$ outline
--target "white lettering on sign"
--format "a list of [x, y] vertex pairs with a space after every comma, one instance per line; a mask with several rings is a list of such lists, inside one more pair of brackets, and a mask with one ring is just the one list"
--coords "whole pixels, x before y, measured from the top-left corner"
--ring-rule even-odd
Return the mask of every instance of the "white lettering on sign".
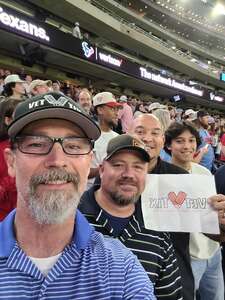
[[122, 59], [120, 59], [120, 60], [114, 57], [113, 57], [109, 54], [105, 54], [101, 52], [99, 52], [99, 58], [100, 60], [113, 65], [120, 67], [122, 63]]
[[141, 67], [140, 68], [140, 73], [141, 77], [146, 79], [154, 81], [165, 85], [170, 86], [177, 89], [188, 92], [195, 95], [202, 97], [203, 95], [203, 91], [201, 90], [199, 90], [193, 87], [188, 86], [183, 83], [177, 82], [176, 80], [169, 78], [163, 77], [159, 74], [155, 74], [147, 71], [145, 68]]
[[220, 96], [216, 96], [213, 92], [210, 92], [210, 100], [214, 101], [223, 102], [224, 100], [224, 98]]
[[4, 12], [2, 7], [0, 7], [0, 22], [4, 24], [5, 25], [18, 30], [19, 31], [26, 32], [26, 33], [39, 38], [43, 40], [45, 40], [49, 42], [50, 40], [49, 36], [47, 36], [45, 29], [41, 28], [36, 25], [19, 18]]

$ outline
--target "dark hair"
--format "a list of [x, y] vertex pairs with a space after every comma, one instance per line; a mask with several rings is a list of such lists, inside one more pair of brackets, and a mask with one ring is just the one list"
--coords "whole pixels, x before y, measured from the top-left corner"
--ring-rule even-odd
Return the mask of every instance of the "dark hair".
[[60, 81], [56, 80], [54, 80], [53, 79], [52, 84], [55, 83], [56, 83], [60, 86], [61, 85]]
[[4, 84], [4, 89], [2, 93], [4, 96], [9, 97], [13, 95], [13, 88], [15, 88], [16, 82], [13, 82], [9, 83], [5, 85]]
[[138, 103], [135, 108], [135, 112], [138, 111], [140, 111], [140, 107], [141, 105], [144, 106], [143, 102], [139, 103]]
[[21, 100], [10, 98], [6, 98], [0, 102], [0, 117], [1, 115], [0, 124], [0, 140], [4, 140], [9, 138], [8, 137], [7, 131], [8, 127], [6, 123], [5, 122], [5, 117], [7, 117], [12, 118], [13, 114], [14, 111], [16, 107], [21, 101]]
[[103, 107], [106, 105], [104, 104], [100, 104], [96, 106], [94, 106], [93, 111], [94, 109], [94, 113], [97, 117], [99, 115], [98, 112], [98, 108]]
[[201, 143], [201, 140], [199, 134], [197, 130], [192, 124], [193, 123], [186, 121], [182, 121], [184, 122], [173, 122], [168, 128], [165, 133], [165, 146], [164, 148], [167, 153], [171, 154], [171, 151], [167, 148], [171, 146], [172, 141], [185, 131], [189, 131], [196, 139], [197, 147], [199, 147]]

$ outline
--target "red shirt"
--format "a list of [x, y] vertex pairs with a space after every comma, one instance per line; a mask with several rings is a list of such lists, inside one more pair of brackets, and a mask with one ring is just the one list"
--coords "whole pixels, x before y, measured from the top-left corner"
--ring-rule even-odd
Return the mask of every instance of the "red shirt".
[[[220, 141], [222, 146], [225, 146], [225, 134], [223, 134]], [[220, 160], [225, 161], [225, 157], [222, 153], [222, 151], [220, 155]]]
[[16, 207], [17, 194], [16, 190], [15, 179], [9, 176], [8, 174], [8, 170], [6, 162], [5, 163], [4, 152], [5, 148], [9, 147], [9, 141], [7, 140], [2, 140], [4, 141], [0, 141], [0, 221], [4, 219], [8, 214], [10, 211]]

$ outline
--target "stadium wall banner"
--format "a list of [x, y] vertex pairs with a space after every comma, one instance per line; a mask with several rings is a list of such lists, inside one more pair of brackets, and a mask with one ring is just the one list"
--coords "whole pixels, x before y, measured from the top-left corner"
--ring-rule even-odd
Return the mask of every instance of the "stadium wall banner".
[[158, 70], [151, 69], [143, 66], [128, 59], [91, 44], [88, 40], [81, 40], [72, 36], [72, 34], [64, 32], [55, 27], [40, 21], [30, 17], [12, 9], [2, 5], [0, 8], [0, 29], [6, 30], [8, 32], [16, 34], [16, 36], [21, 36], [47, 46], [51, 48], [56, 49], [96, 64], [109, 68], [136, 78], [140, 80], [148, 81], [159, 85], [168, 87], [175, 90], [177, 92], [187, 93], [210, 101], [224, 102], [224, 96], [217, 93], [214, 93], [204, 88], [195, 87], [181, 81], [173, 79], [165, 74], [161, 74]]

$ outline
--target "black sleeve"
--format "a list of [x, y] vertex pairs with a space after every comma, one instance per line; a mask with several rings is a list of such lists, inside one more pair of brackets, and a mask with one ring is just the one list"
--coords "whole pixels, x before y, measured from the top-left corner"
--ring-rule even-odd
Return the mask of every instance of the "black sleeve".
[[217, 193], [225, 195], [225, 166], [223, 166], [219, 168], [215, 174], [215, 181], [216, 185]]

